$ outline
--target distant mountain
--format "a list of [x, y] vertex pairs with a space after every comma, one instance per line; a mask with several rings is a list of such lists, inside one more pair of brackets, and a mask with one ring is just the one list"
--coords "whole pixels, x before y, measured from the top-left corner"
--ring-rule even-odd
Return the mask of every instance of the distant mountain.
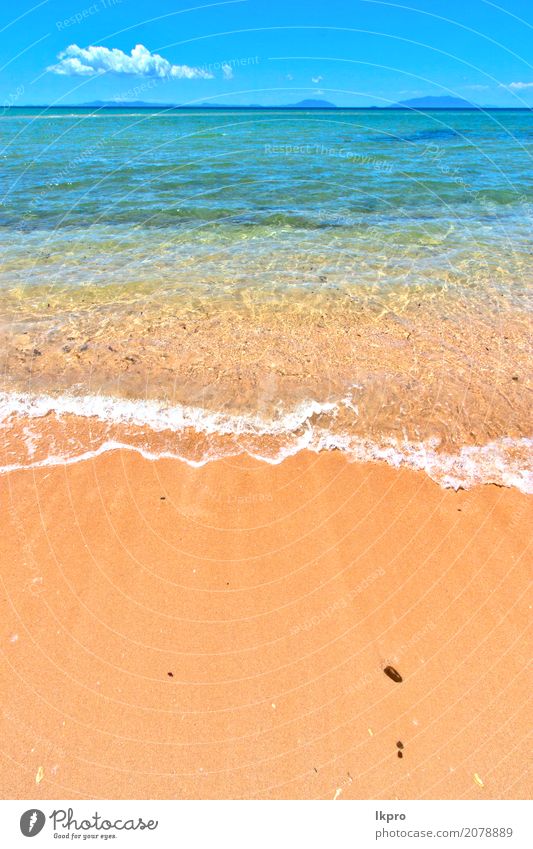
[[289, 104], [287, 108], [302, 108], [306, 109], [311, 108], [339, 108], [331, 102], [325, 100], [311, 99], [305, 99], [293, 104]]
[[425, 96], [427, 97], [416, 98], [402, 101], [385, 108], [394, 108], [417, 109], [421, 110], [426, 109], [461, 109], [465, 108], [472, 109], [477, 109], [482, 108], [461, 98], [445, 96]]

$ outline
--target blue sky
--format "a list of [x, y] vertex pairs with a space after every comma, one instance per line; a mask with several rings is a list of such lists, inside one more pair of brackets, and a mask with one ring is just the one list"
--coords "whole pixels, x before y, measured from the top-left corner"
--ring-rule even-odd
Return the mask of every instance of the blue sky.
[[204, 0], [20, 0], [15, 4], [3, 3], [0, 12], [0, 104], [71, 104], [100, 99], [184, 103], [207, 101], [220, 104], [287, 103], [313, 97], [353, 106], [381, 105], [423, 95], [455, 95], [480, 103], [507, 106], [533, 106], [533, 0], [405, 0], [401, 3], [366, 0], [236, 0], [215, 3]]

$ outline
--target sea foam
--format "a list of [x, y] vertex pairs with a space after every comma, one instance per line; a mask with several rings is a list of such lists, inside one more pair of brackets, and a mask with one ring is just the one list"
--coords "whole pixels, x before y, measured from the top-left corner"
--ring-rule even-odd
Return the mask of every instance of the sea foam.
[[[99, 395], [85, 396], [65, 395], [61, 396], [2, 393], [0, 397], [0, 426], [6, 433], [18, 423], [23, 423], [20, 433], [22, 461], [7, 462], [0, 466], [0, 472], [76, 463], [116, 450], [134, 451], [151, 460], [174, 458], [195, 467], [223, 457], [246, 453], [268, 464], [277, 464], [303, 450], [315, 452], [341, 450], [351, 462], [384, 462], [396, 468], [404, 467], [424, 472], [442, 487], [457, 489], [488, 483], [516, 488], [525, 493], [533, 493], [533, 439], [502, 436], [483, 445], [463, 445], [454, 452], [442, 451], [439, 438], [417, 441], [383, 435], [379, 438], [359, 436], [334, 426], [339, 413], [344, 407], [357, 414], [349, 395], [337, 402], [309, 400], [288, 410], [279, 409], [270, 419], [253, 413], [239, 415], [184, 405], [169, 406], [154, 400], [128, 400]], [[35, 447], [40, 428], [39, 420], [52, 417], [67, 427], [71, 417], [81, 420], [94, 420], [105, 425], [97, 445], [89, 448], [78, 440], [68, 440], [57, 453], [51, 447], [44, 456], [37, 456]], [[164, 449], [150, 446], [150, 434], [180, 435], [187, 431], [208, 437], [232, 437], [227, 447], [206, 451], [199, 457], [192, 458], [178, 448], [173, 450], [167, 439]], [[145, 436], [144, 443], [128, 438], [131, 428]], [[265, 449], [262, 443], [266, 438], [269, 446]]]

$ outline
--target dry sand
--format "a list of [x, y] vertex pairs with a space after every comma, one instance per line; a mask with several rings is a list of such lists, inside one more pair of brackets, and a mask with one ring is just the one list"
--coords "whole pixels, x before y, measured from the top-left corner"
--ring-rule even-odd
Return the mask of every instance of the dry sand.
[[[531, 500], [516, 491], [487, 486], [467, 492], [444, 491], [422, 474], [376, 465], [349, 464], [341, 453], [300, 454], [275, 467], [244, 457], [192, 469], [175, 460], [148, 461], [132, 452], [118, 451], [69, 466], [14, 472], [1, 478], [2, 672], [1, 797], [55, 799], [74, 798], [525, 798], [532, 792], [527, 772], [528, 688], [528, 548], [532, 515]], [[404, 679], [397, 684], [382, 671], [389, 663]]]

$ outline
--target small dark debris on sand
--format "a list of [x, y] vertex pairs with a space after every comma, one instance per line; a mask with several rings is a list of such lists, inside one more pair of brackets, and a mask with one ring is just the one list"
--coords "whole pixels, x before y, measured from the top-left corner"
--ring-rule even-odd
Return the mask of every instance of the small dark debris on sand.
[[168, 677], [172, 678], [173, 677], [173, 673], [171, 672], [167, 672]]
[[399, 672], [391, 666], [387, 666], [383, 671], [392, 680], [397, 683], [402, 683], [403, 679]]

